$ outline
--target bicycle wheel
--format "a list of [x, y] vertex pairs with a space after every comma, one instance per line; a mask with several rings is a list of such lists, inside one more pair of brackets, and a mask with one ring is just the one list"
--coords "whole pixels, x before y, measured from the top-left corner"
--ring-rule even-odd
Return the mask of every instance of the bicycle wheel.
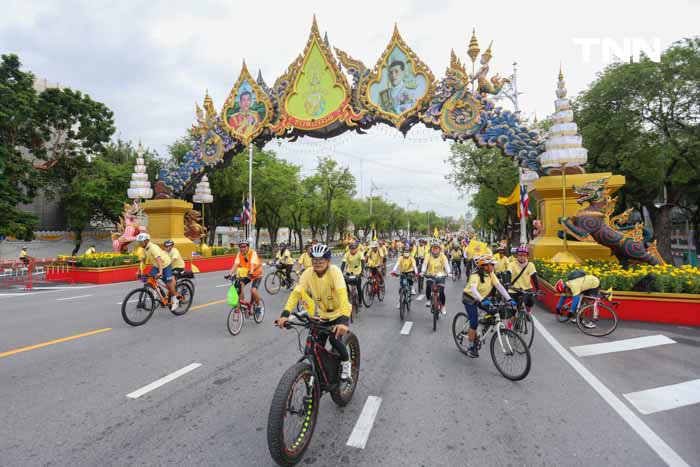
[[401, 289], [399, 297], [399, 308], [400, 318], [403, 322], [405, 319], [406, 309], [406, 305], [405, 290]]
[[347, 347], [350, 355], [351, 363], [351, 380], [348, 382], [341, 382], [336, 390], [331, 391], [331, 397], [336, 404], [341, 407], [345, 406], [350, 402], [352, 398], [359, 379], [360, 361], [360, 348], [359, 341], [356, 336], [351, 332], [346, 335], [343, 340]]
[[125, 322], [132, 326], [139, 326], [145, 324], [151, 317], [157, 305], [157, 302], [151, 291], [146, 288], [139, 288], [131, 291], [124, 299], [122, 303], [122, 316]]
[[436, 332], [437, 328], [437, 323], [439, 312], [440, 314], [439, 307], [439, 298], [438, 293], [437, 291], [433, 291], [432, 303], [431, 310], [433, 317], [433, 331]]
[[535, 331], [534, 324], [530, 315], [527, 311], [520, 311], [517, 316], [515, 321], [513, 325], [513, 330], [523, 338], [529, 348], [531, 348], [534, 339], [534, 335]]
[[509, 380], [516, 381], [524, 379], [529, 373], [531, 366], [531, 356], [528, 347], [520, 336], [516, 333], [505, 328], [500, 328], [500, 334], [501, 338], [500, 340], [498, 331], [494, 332], [490, 344], [490, 350], [493, 362], [500, 373]]
[[378, 290], [377, 297], [378, 298], [380, 302], [382, 302], [385, 296], [385, 291], [386, 289], [385, 282], [383, 282], [378, 286]]
[[195, 285], [193, 281], [190, 279], [182, 278], [178, 280], [176, 286], [180, 284], [181, 283], [185, 283], [189, 285], [192, 291], [192, 298], [194, 298], [195, 290]]
[[267, 431], [268, 449], [274, 461], [281, 466], [292, 466], [300, 461], [312, 438], [318, 414], [318, 404], [320, 396], [316, 385], [312, 383], [313, 372], [308, 362], [303, 361], [297, 363], [286, 371], [277, 385], [269, 411]]
[[598, 317], [594, 316], [594, 304], [590, 303], [580, 309], [577, 315], [576, 323], [579, 329], [585, 334], [596, 337], [602, 337], [611, 334], [616, 328], [618, 324], [618, 318], [615, 310], [611, 307], [602, 303], [598, 304]]
[[469, 347], [468, 332], [470, 326], [468, 314], [461, 312], [457, 313], [453, 319], [452, 328], [452, 334], [456, 345], [460, 352], [466, 355]]
[[264, 285], [267, 292], [272, 295], [277, 294], [280, 290], [282, 281], [280, 276], [276, 270], [275, 272], [271, 272], [267, 274], [264, 281]]
[[227, 320], [227, 326], [229, 331], [231, 335], [235, 336], [239, 334], [242, 328], [243, 324], [244, 318], [241, 311], [240, 306], [231, 308], [229, 312]]
[[174, 310], [170, 310], [173, 315], [179, 316], [183, 315], [189, 310], [191, 306], [194, 293], [190, 285], [184, 281], [180, 283], [176, 284], [176, 291], [178, 298], [179, 302], [179, 306]]
[[370, 282], [366, 282], [363, 286], [363, 300], [365, 307], [370, 308], [374, 300], [374, 296], [372, 288], [372, 284]]
[[260, 298], [260, 308], [261, 308], [259, 313], [253, 312], [253, 318], [256, 323], [259, 324], [264, 320], [265, 310], [265, 304], [262, 298]]
[[418, 278], [418, 292], [420, 295], [423, 291], [423, 282], [424, 280], [422, 276]]

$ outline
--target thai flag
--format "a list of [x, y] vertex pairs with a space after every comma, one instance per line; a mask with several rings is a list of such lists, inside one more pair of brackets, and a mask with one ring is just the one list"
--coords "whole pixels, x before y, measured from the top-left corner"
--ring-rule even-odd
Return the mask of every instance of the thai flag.
[[520, 184], [520, 198], [519, 213], [519, 217], [523, 217], [528, 218], [531, 214], [529, 207], [529, 198], [527, 190], [524, 184]]
[[251, 216], [250, 206], [248, 202], [249, 201], [245, 199], [244, 198], [243, 203], [241, 218], [241, 223], [245, 225], [249, 223]]

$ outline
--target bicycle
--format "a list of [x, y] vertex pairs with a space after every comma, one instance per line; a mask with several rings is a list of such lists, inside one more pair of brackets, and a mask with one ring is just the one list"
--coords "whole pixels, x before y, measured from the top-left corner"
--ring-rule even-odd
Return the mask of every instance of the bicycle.
[[361, 279], [357, 276], [352, 274], [346, 274], [345, 277], [346, 282], [349, 293], [349, 300], [351, 304], [352, 310], [350, 318], [353, 323], [355, 318], [359, 316], [361, 305], [359, 296], [356, 285], [358, 280]]
[[527, 344], [530, 349], [534, 340], [535, 328], [529, 307], [525, 307], [525, 297], [529, 296], [534, 298], [543, 295], [543, 293], [539, 291], [535, 292], [530, 290], [525, 290], [514, 288], [513, 289], [517, 303], [517, 307], [512, 327], [512, 330], [519, 334]]
[[461, 267], [460, 269], [461, 260], [454, 260], [454, 258], [451, 262], [452, 270], [452, 278], [454, 282], [458, 281], [461, 277]]
[[[528, 347], [520, 335], [513, 331], [506, 328], [503, 320], [507, 319], [516, 311], [506, 305], [491, 305], [486, 311], [479, 310], [479, 324], [477, 328], [475, 345], [478, 351], [486, 339], [486, 335], [491, 331], [490, 351], [493, 363], [499, 372], [506, 378], [513, 381], [518, 381], [523, 379], [528, 375], [531, 368], [531, 355]], [[469, 347], [468, 335], [469, 321], [467, 313], [461, 311], [455, 315], [452, 325], [452, 332], [455, 343], [460, 352], [466, 355]], [[498, 358], [503, 358], [502, 363]]]
[[184, 283], [188, 284], [191, 288], [193, 298], [195, 292], [194, 273], [191, 271], [184, 270], [182, 271], [173, 271], [173, 275], [176, 280], [176, 286], [180, 283]]
[[[417, 280], [418, 286], [418, 294], [422, 294], [423, 290], [424, 279], [422, 275], [418, 274]], [[416, 261], [417, 271], [421, 271], [424, 258], [416, 258]]]
[[304, 355], [284, 373], [276, 388], [269, 411], [267, 431], [268, 447], [271, 456], [278, 465], [289, 466], [299, 462], [310, 443], [318, 416], [320, 399], [325, 392], [329, 392], [333, 401], [341, 408], [351, 402], [359, 378], [360, 362], [360, 346], [357, 338], [351, 331], [342, 338], [349, 351], [352, 368], [350, 381], [340, 381], [340, 357], [334, 349], [327, 350], [325, 345], [327, 338], [333, 331], [333, 327], [319, 320], [311, 318], [306, 312], [293, 312], [294, 320], [286, 321], [285, 328], [289, 329], [294, 327], [309, 330], [304, 348], [301, 343], [301, 330], [297, 330], [299, 350]]
[[375, 296], [376, 296], [379, 301], [383, 301], [385, 294], [385, 282], [379, 279], [378, 274], [370, 272], [369, 277], [363, 287], [363, 299], [364, 303], [367, 308], [371, 307]]
[[[407, 313], [410, 311], [410, 307], [412, 299], [411, 288], [410, 281], [409, 280], [413, 273], [401, 273], [399, 277], [400, 282], [399, 295], [399, 309], [400, 319], [404, 321]], [[397, 274], [392, 272], [392, 275], [396, 276]]]
[[239, 334], [242, 328], [245, 319], [253, 319], [255, 323], [260, 324], [264, 318], [265, 305], [263, 299], [260, 297], [260, 312], [255, 312], [255, 305], [252, 298], [252, 292], [250, 301], [244, 301], [243, 288], [244, 284], [241, 283], [241, 278], [233, 278], [227, 275], [224, 278], [233, 282], [237, 289], [239, 294], [239, 302], [237, 306], [230, 309], [227, 319], [227, 326], [231, 335], [235, 336]]
[[282, 269], [277, 261], [270, 264], [272, 270], [265, 276], [264, 283], [265, 289], [269, 294], [274, 295], [278, 293], [282, 287], [286, 288], [288, 290], [292, 290], [300, 278], [294, 270], [290, 271], [289, 280], [283, 267]]
[[[139, 275], [139, 279], [145, 284], [141, 287], [133, 290], [128, 293], [122, 302], [122, 307], [121, 311], [124, 321], [131, 326], [139, 326], [144, 324], [151, 318], [157, 306], [170, 308], [170, 299], [167, 289], [157, 281], [155, 277], [144, 275]], [[180, 305], [174, 310], [170, 310], [173, 315], [178, 316], [184, 315], [188, 311], [191, 306], [194, 292], [189, 284], [182, 282], [176, 284], [176, 296]], [[133, 309], [132, 303], [136, 303]]]
[[439, 274], [437, 275], [425, 275], [426, 279], [430, 279], [432, 283], [431, 290], [431, 312], [433, 316], [433, 331], [435, 332], [437, 329], [437, 322], [441, 313], [443, 306], [440, 302], [439, 295], [439, 285], [442, 284], [444, 286], [446, 275], [444, 274]]
[[[579, 330], [588, 335], [595, 337], [603, 337], [609, 335], [617, 328], [618, 322], [618, 317], [615, 309], [619, 304], [619, 302], [612, 301], [613, 295], [611, 290], [606, 291], [599, 291], [595, 296], [583, 294], [578, 309], [575, 313], [575, 321]], [[563, 306], [560, 313], [557, 313], [557, 318], [559, 322], [565, 322], [570, 320], [568, 313], [570, 309], [572, 299], [569, 299], [568, 303]]]

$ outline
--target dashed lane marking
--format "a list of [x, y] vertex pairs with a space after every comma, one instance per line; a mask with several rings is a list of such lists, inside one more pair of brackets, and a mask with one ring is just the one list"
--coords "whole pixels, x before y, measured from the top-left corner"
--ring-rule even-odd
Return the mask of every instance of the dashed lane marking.
[[626, 339], [609, 342], [571, 347], [571, 350], [580, 357], [597, 355], [641, 349], [663, 345], [671, 344], [675, 344], [675, 341], [663, 335], [651, 335], [636, 338]]
[[413, 322], [411, 321], [406, 321], [403, 326], [400, 332], [400, 334], [405, 335], [409, 335], [411, 330], [413, 326]]
[[364, 449], [370, 434], [382, 400], [380, 397], [372, 396], [368, 396], [362, 411], [347, 442], [347, 446], [355, 447], [360, 449]]
[[631, 393], [624, 394], [624, 397], [643, 414], [646, 415], [694, 404], [700, 403], [700, 379], [697, 379], [681, 383], [659, 387]]
[[533, 320], [541, 335], [554, 349], [600, 396], [647, 444], [669, 467], [691, 467], [680, 456], [620, 399], [591, 372], [560, 344], [538, 320], [533, 315]]
[[56, 299], [56, 301], [61, 301], [77, 299], [82, 298], [90, 297], [93, 295], [89, 294], [91, 295], [84, 295], [69, 297], [67, 297]]
[[232, 284], [223, 284], [219, 285], [214, 286], [217, 288], [218, 288], [230, 286]]
[[103, 328], [79, 334], [61, 338], [45, 342], [0, 353], [0, 358], [6, 357], [20, 353], [45, 347], [69, 341], [97, 334], [106, 332], [112, 330], [112, 328]]
[[126, 395], [127, 398], [136, 399], [178, 378], [202, 366], [202, 363], [192, 363], [188, 365], [141, 388]]

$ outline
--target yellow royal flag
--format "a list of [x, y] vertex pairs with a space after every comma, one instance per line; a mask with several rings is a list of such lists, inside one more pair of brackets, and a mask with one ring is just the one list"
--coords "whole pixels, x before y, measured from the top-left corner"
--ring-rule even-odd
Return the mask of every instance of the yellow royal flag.
[[439, 238], [439, 230], [435, 227], [433, 235], [434, 238]]
[[497, 204], [504, 205], [512, 205], [520, 202], [520, 185], [517, 183], [514, 189], [511, 194], [507, 197], [498, 197]]
[[257, 211], [256, 207], [255, 198], [253, 197], [252, 216], [252, 224], [256, 226]]
[[193, 273], [199, 273], [200, 271], [196, 265], [192, 264], [191, 267], [192, 274]]

